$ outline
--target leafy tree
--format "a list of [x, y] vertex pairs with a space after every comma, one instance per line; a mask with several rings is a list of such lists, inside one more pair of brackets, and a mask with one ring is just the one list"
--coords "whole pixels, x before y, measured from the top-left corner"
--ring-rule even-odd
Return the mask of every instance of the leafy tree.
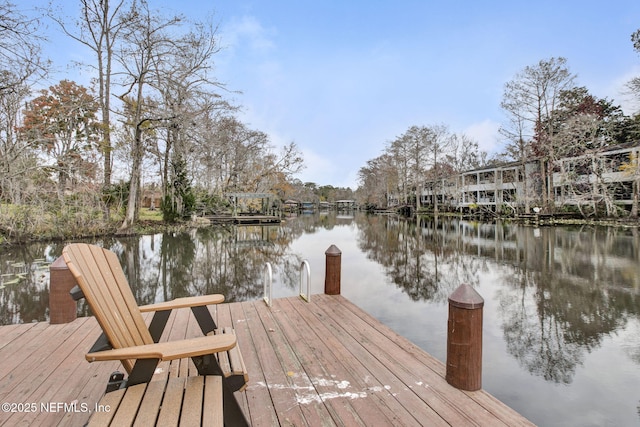
[[58, 183], [57, 187], [58, 197], [62, 202], [68, 179], [83, 176], [90, 176], [95, 173], [95, 167], [88, 155], [95, 146], [98, 140], [98, 122], [96, 116], [98, 109], [98, 104], [86, 88], [68, 80], [62, 80], [59, 84], [52, 86], [47, 90], [42, 90], [41, 95], [32, 100], [28, 105], [24, 113], [24, 121], [20, 131], [24, 138], [53, 160], [49, 167], [57, 173]]
[[[566, 155], [576, 155], [582, 152], [582, 148], [597, 148], [592, 145], [597, 144], [598, 148], [626, 142], [626, 134], [628, 121], [620, 106], [614, 105], [612, 101], [605, 98], [601, 100], [590, 94], [586, 87], [576, 87], [570, 90], [562, 91], [560, 95], [560, 103], [558, 107], [557, 122], [557, 132], [561, 132], [565, 123], [578, 116], [590, 116], [598, 122], [594, 129], [594, 135], [589, 134], [581, 140], [573, 141], [577, 146], [569, 149]], [[581, 141], [588, 141], [586, 147], [581, 147]]]
[[90, 49], [94, 55], [94, 60], [89, 65], [95, 72], [98, 91], [98, 99], [101, 120], [99, 148], [103, 158], [103, 185], [106, 192], [111, 183], [112, 168], [111, 115], [111, 88], [114, 75], [113, 64], [115, 48], [119, 40], [121, 33], [127, 25], [126, 15], [127, 3], [123, 0], [112, 2], [108, 0], [80, 0], [80, 18], [75, 24], [77, 32], [73, 31], [68, 24], [74, 20], [54, 15], [53, 11], [49, 12], [50, 17], [56, 21], [66, 35]]

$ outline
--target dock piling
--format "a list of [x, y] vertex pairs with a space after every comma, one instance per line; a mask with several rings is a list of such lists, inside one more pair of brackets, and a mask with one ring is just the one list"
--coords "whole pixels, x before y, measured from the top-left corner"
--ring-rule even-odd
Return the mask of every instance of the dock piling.
[[341, 292], [341, 252], [339, 248], [332, 244], [325, 252], [326, 260], [325, 283], [325, 294], [330, 295], [339, 295]]
[[49, 312], [50, 324], [60, 324], [72, 322], [77, 316], [77, 305], [71, 296], [69, 292], [76, 284], [75, 279], [69, 270], [63, 258], [59, 257], [49, 266], [50, 275], [49, 298]]
[[472, 286], [463, 283], [449, 296], [449, 317], [448, 322], [447, 345], [446, 379], [449, 384], [459, 389], [470, 391], [480, 390], [482, 386], [482, 329], [484, 300]]

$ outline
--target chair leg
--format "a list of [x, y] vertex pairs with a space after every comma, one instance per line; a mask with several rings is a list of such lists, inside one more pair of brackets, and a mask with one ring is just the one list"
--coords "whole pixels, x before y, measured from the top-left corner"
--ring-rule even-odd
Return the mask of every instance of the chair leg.
[[207, 306], [197, 306], [193, 307], [190, 307], [204, 335], [206, 335], [218, 328], [217, 327], [211, 315]]
[[149, 326], [149, 331], [152, 338], [155, 343], [158, 343], [161, 337], [169, 317], [171, 313], [171, 310], [162, 310], [160, 311], [156, 311]]
[[232, 390], [227, 385], [223, 378], [222, 384], [223, 388], [223, 401], [224, 419], [224, 423], [226, 426], [241, 427], [248, 427], [249, 425], [244, 413], [237, 401]]
[[152, 378], [156, 368], [159, 362], [159, 359], [137, 359], [132, 370], [129, 375], [127, 382], [127, 387], [143, 383], [148, 383]]
[[216, 357], [212, 353], [207, 355], [197, 356], [191, 358], [198, 371], [198, 374], [203, 376], [210, 375], [224, 375], [217, 361]]
[[210, 354], [191, 358], [198, 371], [199, 375], [218, 375], [222, 376], [223, 395], [223, 401], [225, 425], [234, 427], [236, 426], [240, 427], [249, 426], [247, 420], [234, 395], [233, 382], [233, 377], [228, 378], [224, 376], [214, 354]]
[[107, 387], [105, 393], [107, 393], [126, 387], [126, 381], [124, 378], [124, 373], [119, 371], [115, 371], [110, 375]]

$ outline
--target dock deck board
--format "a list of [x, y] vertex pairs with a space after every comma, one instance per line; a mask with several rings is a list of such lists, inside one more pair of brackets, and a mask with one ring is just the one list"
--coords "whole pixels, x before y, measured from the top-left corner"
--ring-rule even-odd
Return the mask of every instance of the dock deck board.
[[[341, 296], [313, 295], [310, 304], [298, 298], [275, 299], [269, 308], [261, 301], [227, 303], [210, 308], [218, 325], [234, 327], [249, 375], [249, 385], [245, 392], [235, 394], [252, 426], [305, 425], [369, 426], [373, 425], [408, 426], [428, 425], [531, 426], [529, 421], [484, 391], [468, 392], [457, 390], [445, 382], [445, 365], [385, 326]], [[0, 412], [0, 426], [24, 425], [83, 426], [91, 415], [84, 408], [92, 410], [103, 394], [109, 374], [120, 367], [118, 362], [87, 363], [83, 357], [101, 330], [93, 317], [78, 319], [66, 325], [31, 324], [0, 326], [0, 401], [19, 404], [36, 403], [37, 411], [17, 413]], [[189, 310], [179, 310], [172, 313], [162, 339], [178, 339], [200, 335], [197, 323]], [[194, 374], [195, 368], [190, 360], [161, 363], [154, 379]], [[41, 403], [68, 403], [77, 402], [77, 411], [43, 410]]]

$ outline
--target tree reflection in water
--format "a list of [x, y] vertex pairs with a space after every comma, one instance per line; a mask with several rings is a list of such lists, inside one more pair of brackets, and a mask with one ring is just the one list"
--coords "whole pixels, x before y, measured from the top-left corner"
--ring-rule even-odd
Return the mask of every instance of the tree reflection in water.
[[[637, 229], [621, 229], [609, 227], [545, 228], [537, 229], [517, 225], [476, 223], [454, 219], [424, 219], [408, 221], [391, 216], [358, 216], [351, 220], [357, 224], [358, 247], [367, 257], [382, 266], [387, 279], [413, 300], [445, 304], [449, 295], [463, 282], [479, 288], [481, 276], [490, 268], [498, 268], [501, 280], [495, 291], [507, 351], [531, 373], [552, 382], [569, 384], [586, 354], [599, 347], [603, 339], [626, 326], [630, 318], [637, 320], [640, 309], [640, 239]], [[102, 238], [92, 242], [117, 252], [138, 303], [145, 304], [191, 295], [222, 293], [229, 302], [259, 299], [262, 295], [262, 270], [266, 262], [271, 263], [283, 287], [295, 290], [299, 281], [298, 271], [302, 258], [290, 250], [291, 243], [303, 234], [312, 234], [321, 229], [330, 230], [341, 220], [335, 215], [311, 216], [293, 218], [283, 226], [209, 227], [182, 233], [167, 233], [131, 238]], [[1, 254], [0, 273], [5, 281], [19, 270], [20, 286], [5, 286], [0, 295], [0, 322], [4, 324], [46, 320], [48, 304], [47, 277], [37, 260], [53, 261], [61, 252], [63, 243], [37, 243], [27, 246], [5, 248]], [[636, 336], [636, 342], [627, 345], [628, 356], [640, 364], [640, 337]], [[85, 304], [79, 306], [80, 315], [88, 314]]]
[[[505, 224], [485, 224], [449, 219], [428, 219], [412, 222], [390, 217], [362, 218], [358, 222], [360, 248], [383, 267], [390, 280], [414, 300], [444, 302], [461, 282], [477, 286], [480, 274], [490, 260], [496, 262], [501, 272], [501, 284], [496, 291], [507, 350], [531, 373], [557, 383], [571, 383], [577, 366], [583, 362], [585, 354], [600, 346], [603, 338], [625, 327], [629, 317], [637, 318], [640, 305], [639, 289], [640, 271], [637, 231], [611, 228], [535, 228]], [[640, 348], [640, 338], [634, 346]]]
[[[536, 228], [503, 223], [489, 224], [446, 218], [405, 221], [394, 216], [330, 215], [305, 215], [289, 219], [282, 226], [210, 227], [183, 233], [167, 233], [131, 238], [99, 238], [91, 242], [116, 251], [140, 305], [190, 295], [224, 293], [228, 302], [261, 299], [263, 264], [272, 263], [278, 296], [296, 295], [302, 256], [298, 251], [306, 244], [309, 253], [317, 253], [312, 269], [319, 265], [328, 240], [338, 238], [350, 243], [349, 264], [343, 264], [343, 277], [351, 277], [345, 286], [357, 305], [371, 309], [371, 314], [390, 321], [398, 331], [437, 356], [447, 338], [437, 330], [441, 315], [446, 319], [447, 297], [463, 282], [476, 287], [485, 299], [485, 369], [489, 391], [541, 425], [564, 425], [566, 421], [590, 424], [629, 424], [630, 415], [636, 423], [640, 408], [637, 398], [637, 372], [640, 361], [640, 235], [636, 228], [582, 227]], [[0, 324], [45, 321], [48, 315], [48, 270], [41, 267], [60, 256], [64, 243], [41, 243], [0, 249]], [[79, 316], [89, 314], [85, 304], [78, 305]], [[316, 268], [314, 281], [320, 280], [322, 268]], [[620, 357], [615, 362], [623, 366], [612, 366], [609, 357]]]

